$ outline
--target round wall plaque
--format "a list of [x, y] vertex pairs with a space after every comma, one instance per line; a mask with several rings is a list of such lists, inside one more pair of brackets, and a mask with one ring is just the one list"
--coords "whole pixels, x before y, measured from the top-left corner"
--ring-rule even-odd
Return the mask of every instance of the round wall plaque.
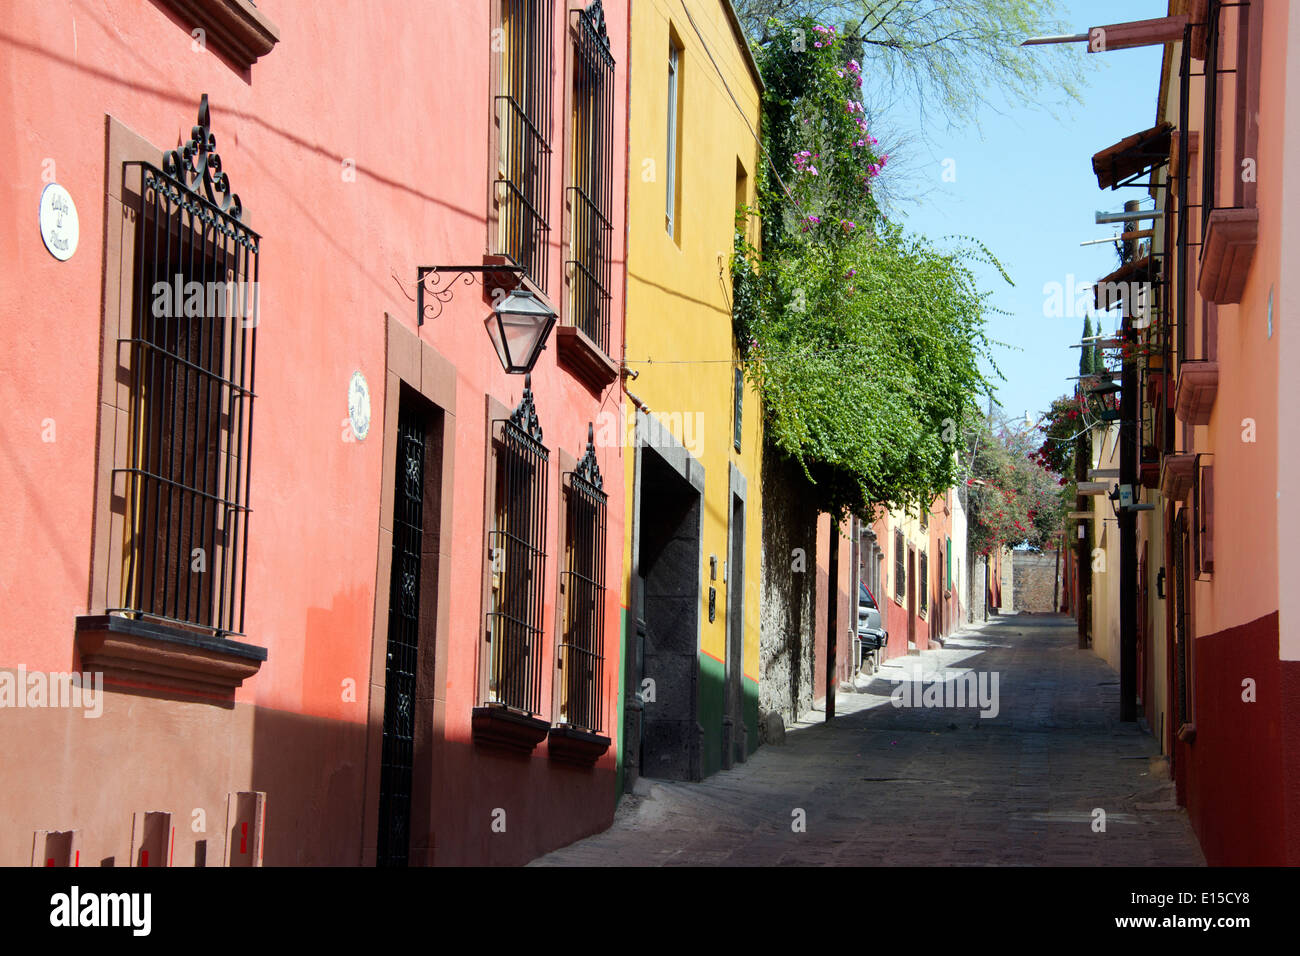
[[352, 374], [348, 390], [348, 407], [352, 430], [357, 440], [364, 440], [368, 433], [371, 415], [370, 399], [367, 381], [361, 371], [357, 370]]
[[69, 192], [62, 186], [56, 183], [48, 183], [41, 193], [39, 219], [42, 238], [47, 249], [57, 260], [66, 261], [75, 253], [79, 239], [79, 221], [75, 205]]

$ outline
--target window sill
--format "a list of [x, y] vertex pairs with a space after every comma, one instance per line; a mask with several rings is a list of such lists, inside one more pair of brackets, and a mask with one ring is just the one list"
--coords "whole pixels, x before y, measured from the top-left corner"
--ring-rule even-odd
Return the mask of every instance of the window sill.
[[1176, 415], [1180, 420], [1196, 425], [1208, 424], [1217, 393], [1219, 375], [1217, 362], [1201, 361], [1189, 361], [1180, 364], [1176, 392]]
[[598, 395], [618, 377], [618, 366], [583, 332], [573, 325], [557, 325], [555, 332], [558, 363]]
[[116, 615], [91, 615], [76, 618], [76, 645], [82, 669], [102, 672], [106, 683], [151, 688], [168, 692], [229, 699], [244, 680], [256, 674], [267, 657], [266, 648], [156, 623], [140, 621]]
[[203, 29], [209, 42], [241, 67], [247, 69], [260, 57], [269, 53], [280, 39], [279, 30], [268, 17], [248, 0], [164, 0], [185, 22]]
[[1207, 300], [1219, 304], [1235, 304], [1240, 303], [1258, 239], [1259, 214], [1257, 209], [1214, 209], [1208, 217], [1196, 290]]
[[1161, 493], [1167, 501], [1180, 501], [1185, 499], [1191, 488], [1196, 455], [1190, 453], [1166, 456], [1162, 465], [1161, 484]]
[[499, 750], [519, 755], [529, 755], [542, 740], [546, 739], [550, 724], [546, 721], [519, 713], [498, 704], [474, 708], [472, 712], [472, 735], [475, 743], [488, 749]]
[[548, 754], [554, 761], [586, 767], [591, 767], [608, 749], [612, 742], [610, 738], [573, 727], [559, 726], [550, 729], [548, 736]]

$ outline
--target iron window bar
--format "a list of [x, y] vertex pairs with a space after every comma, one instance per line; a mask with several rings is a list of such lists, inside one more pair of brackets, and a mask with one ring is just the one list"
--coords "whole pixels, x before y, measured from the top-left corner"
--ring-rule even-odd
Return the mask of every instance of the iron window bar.
[[1201, 149], [1202, 175], [1201, 236], [1205, 235], [1209, 216], [1215, 207], [1217, 192], [1216, 148], [1218, 115], [1218, 97], [1219, 15], [1220, 0], [1208, 0], [1206, 35], [1206, 55], [1204, 71], [1204, 113]]
[[546, 493], [549, 456], [534, 405], [529, 374], [519, 405], [508, 419], [493, 420], [496, 467], [495, 527], [489, 534], [489, 557], [492, 580], [492, 600], [485, 633], [491, 652], [487, 702], [532, 716], [540, 715], [543, 593], [545, 566]]
[[548, 221], [551, 148], [551, 48], [552, 0], [501, 0], [504, 41], [501, 53], [501, 87], [496, 101], [499, 142], [498, 173], [498, 250], [519, 265], [538, 288], [546, 291], [549, 225]]
[[1176, 356], [1180, 365], [1186, 356], [1186, 339], [1188, 300], [1187, 278], [1189, 237], [1187, 211], [1188, 205], [1190, 151], [1189, 146], [1191, 36], [1193, 28], [1190, 24], [1185, 28], [1181, 51], [1180, 79], [1179, 158], [1177, 181], [1177, 232], [1176, 241], [1177, 287], [1175, 307], [1176, 311]]
[[604, 353], [609, 351], [612, 243], [612, 190], [614, 159], [613, 137], [615, 61], [611, 53], [601, 1], [595, 0], [587, 8], [575, 10], [573, 82], [572, 184], [567, 191], [571, 218], [569, 257], [571, 323], [586, 334]]
[[566, 473], [566, 568], [561, 577], [565, 617], [564, 633], [558, 656], [562, 693], [560, 712], [560, 724], [598, 734], [602, 731], [603, 639], [605, 612], [606, 496], [595, 455], [593, 426], [590, 422], [585, 455], [572, 472]]
[[140, 205], [137, 229], [135, 312], [129, 333], [118, 338], [119, 355], [130, 371], [130, 429], [126, 461], [111, 472], [125, 480], [126, 519], [122, 538], [113, 540], [112, 557], [123, 569], [123, 587], [106, 612], [207, 631], [220, 638], [244, 633], [252, 426], [260, 236], [241, 222], [242, 207], [216, 154], [205, 93], [188, 144], [164, 154], [161, 168], [143, 160], [123, 164], [140, 170]]

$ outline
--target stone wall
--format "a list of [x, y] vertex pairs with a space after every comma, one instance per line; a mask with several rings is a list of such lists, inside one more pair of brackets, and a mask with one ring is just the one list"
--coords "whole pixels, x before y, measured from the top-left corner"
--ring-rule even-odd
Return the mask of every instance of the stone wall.
[[[817, 572], [817, 510], [805, 503], [811, 500], [807, 482], [799, 468], [769, 448], [764, 450], [762, 489], [762, 562], [761, 575], [759, 717], [778, 711], [787, 726], [813, 703]], [[764, 720], [760, 719], [760, 732], [766, 739]]]
[[1052, 550], [1039, 552], [1017, 551], [1013, 552], [1013, 578], [1014, 608], [1019, 612], [1050, 613], [1054, 611], [1054, 592], [1059, 600], [1059, 594], [1056, 590], [1056, 576], [1058, 572], [1057, 553]]

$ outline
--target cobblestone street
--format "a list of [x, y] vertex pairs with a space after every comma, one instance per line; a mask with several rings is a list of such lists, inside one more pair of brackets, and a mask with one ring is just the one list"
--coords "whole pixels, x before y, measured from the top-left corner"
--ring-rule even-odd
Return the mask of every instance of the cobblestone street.
[[[612, 829], [542, 857], [532, 865], [1198, 865], [1205, 863], [1183, 810], [1174, 808], [1172, 784], [1163, 776], [1155, 740], [1135, 726], [1118, 722], [1118, 676], [1090, 652], [1077, 650], [1074, 620], [1058, 617], [1007, 616], [949, 638], [943, 649], [888, 661], [860, 693], [837, 693], [837, 720], [829, 727], [816, 711], [788, 729], [785, 746], [763, 746], [747, 763], [696, 784], [642, 781], [639, 794], [624, 797]], [[978, 708], [894, 708], [889, 698], [896, 681], [930, 681], [940, 669], [999, 674], [998, 715], [981, 719]], [[1105, 832], [1094, 832], [1095, 809], [1105, 810]], [[797, 809], [806, 813], [806, 832], [793, 832]]]

